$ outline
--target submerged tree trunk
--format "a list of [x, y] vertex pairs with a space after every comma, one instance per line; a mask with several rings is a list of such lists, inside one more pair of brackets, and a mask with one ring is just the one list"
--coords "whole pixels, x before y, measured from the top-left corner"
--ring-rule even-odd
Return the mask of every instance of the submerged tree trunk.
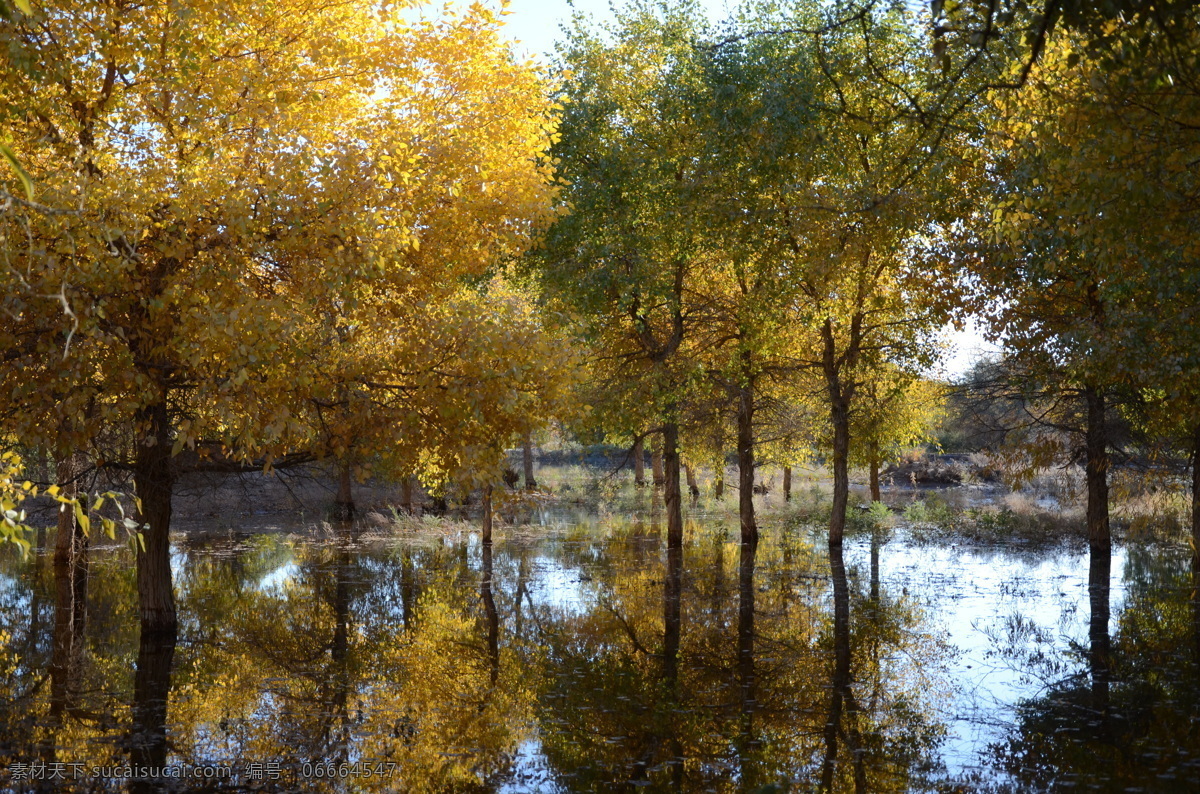
[[1087, 407], [1086, 450], [1087, 516], [1089, 545], [1094, 550], [1107, 551], [1111, 549], [1111, 538], [1109, 516], [1108, 473], [1109, 465], [1105, 394], [1092, 386], [1084, 388], [1084, 396]]
[[[753, 499], [755, 471], [753, 423], [755, 408], [752, 379], [742, 385], [739, 394], [737, 425], [738, 444], [737, 448], [739, 475], [739, 513], [742, 543], [754, 545], [758, 542], [758, 536]], [[749, 369], [748, 354], [743, 353], [743, 368]]]
[[[87, 543], [87, 538], [77, 520], [73, 508], [67, 505], [59, 505], [54, 563], [56, 567], [68, 566], [72, 564], [76, 553]], [[77, 479], [82, 469], [82, 455], [73, 452], [57, 462], [56, 480], [60, 488], [60, 495], [69, 498], [77, 497], [79, 492]]]
[[668, 548], [667, 569], [664, 581], [664, 631], [662, 677], [673, 693], [678, 682], [678, 658], [681, 635], [681, 590], [682, 548]]
[[486, 544], [491, 544], [492, 540], [493, 519], [492, 500], [492, 486], [489, 484], [483, 488], [482, 501], [482, 542]]
[[634, 444], [632, 453], [634, 465], [634, 477], [635, 487], [645, 487], [644, 446], [643, 440], [639, 438]]
[[783, 466], [783, 491], [785, 502], [790, 502], [792, 486], [792, 470], [790, 466]]
[[680, 462], [678, 447], [678, 426], [673, 421], [665, 424], [662, 433], [663, 461], [665, 472], [665, 481], [664, 498], [667, 515], [667, 530], [668, 548], [681, 548], [683, 531], [681, 507]]
[[850, 442], [850, 409], [855, 389], [852, 374], [856, 365], [862, 342], [862, 314], [857, 314], [852, 318], [849, 343], [843, 356], [839, 357], [831, 319], [826, 319], [822, 329], [824, 345], [822, 365], [828, 391], [831, 423], [833, 431], [832, 463], [833, 467], [833, 493], [828, 542], [832, 549], [842, 546], [845, 527], [849, 488], [848, 465]]
[[759, 745], [755, 733], [754, 718], [758, 708], [754, 649], [755, 643], [755, 592], [754, 579], [756, 548], [755, 544], [745, 542], [741, 547], [739, 566], [739, 589], [737, 643], [737, 674], [739, 690], [738, 702], [740, 723], [737, 749], [744, 775], [745, 791], [757, 790], [758, 780], [757, 760]]
[[171, 462], [171, 446], [168, 410], [165, 400], [141, 410], [139, 418], [146, 431], [137, 449], [134, 467], [135, 490], [141, 503], [141, 515], [144, 549], [139, 548], [136, 562], [141, 624], [143, 634], [159, 632], [174, 634], [177, 621], [173, 592], [169, 539], [174, 478]]
[[858, 724], [858, 708], [852, 685], [850, 630], [850, 599], [842, 549], [834, 546], [830, 551], [831, 575], [834, 599], [834, 664], [830, 689], [831, 702], [824, 730], [825, 748], [821, 777], [821, 790], [833, 791], [834, 775], [839, 753], [838, 738], [843, 736], [849, 746], [855, 792], [860, 794], [868, 789], [861, 736]]
[[[486, 626], [490, 684], [494, 691], [497, 684], [500, 670], [499, 639], [499, 619], [492, 588], [493, 568], [492, 545], [490, 537], [482, 544], [482, 569], [480, 594], [484, 607]], [[490, 507], [490, 495], [487, 500]]]
[[524, 488], [529, 491], [535, 490], [538, 486], [534, 476], [534, 464], [532, 439], [530, 433], [525, 433], [523, 440], [522, 450], [523, 464]]
[[651, 459], [653, 483], [655, 487], [662, 487], [666, 481], [666, 477], [664, 473], [663, 448], [664, 442], [660, 435], [657, 434], [653, 442], [652, 440]]
[[414, 606], [419, 594], [416, 578], [416, 574], [413, 563], [411, 546], [406, 544], [401, 555], [400, 570], [400, 598], [402, 625], [406, 632], [413, 628], [413, 618]]
[[1192, 564], [1192, 584], [1191, 601], [1193, 636], [1193, 665], [1200, 670], [1200, 555], [1193, 555]]
[[852, 377], [862, 345], [862, 314], [858, 313], [852, 318], [847, 348], [842, 356], [838, 356], [832, 320], [827, 318], [822, 326], [823, 348], [822, 366], [828, 391], [833, 439], [832, 459], [833, 469], [833, 500], [829, 531], [830, 548], [841, 547], [845, 528], [849, 486], [848, 463], [850, 440], [850, 409], [855, 389]]
[[323, 740], [317, 752], [327, 763], [344, 764], [348, 762], [350, 718], [349, 708], [351, 651], [349, 646], [353, 632], [350, 606], [352, 565], [350, 547], [353, 537], [350, 525], [343, 525], [337, 531], [337, 552], [333, 562], [334, 585], [330, 604], [334, 618], [333, 633], [329, 647], [331, 663], [325, 691], [319, 696], [325, 702]]
[[1093, 707], [1100, 716], [1102, 723], [1108, 718], [1109, 701], [1111, 644], [1109, 631], [1110, 605], [1111, 555], [1107, 550], [1093, 549], [1090, 555], [1089, 580], [1090, 619], [1089, 624], [1089, 665], [1092, 681]]
[[66, 565], [55, 565], [55, 586], [56, 590], [54, 635], [50, 667], [50, 718], [55, 725], [60, 724], [63, 714], [72, 707], [77, 691], [82, 662], [87, 611], [88, 562], [86, 548], [81, 548]]
[[1194, 568], [1200, 569], [1200, 424], [1197, 424], [1194, 433], [1193, 443], [1194, 447], [1192, 461], [1192, 532]]
[[[166, 723], [171, 676], [176, 640], [176, 632], [173, 625], [168, 631], [147, 633], [144, 629], [141, 635], [135, 675], [130, 746], [131, 767], [160, 771], [166, 767], [167, 751], [167, 738]], [[164, 791], [164, 781], [157, 775], [133, 777], [128, 789], [135, 794]]]
[[690, 464], [684, 464], [684, 470], [686, 479], [693, 502], [699, 498], [700, 492], [693, 470]]
[[341, 521], [349, 521], [354, 518], [355, 508], [353, 497], [352, 465], [349, 454], [338, 462], [338, 490], [334, 505], [335, 519]]

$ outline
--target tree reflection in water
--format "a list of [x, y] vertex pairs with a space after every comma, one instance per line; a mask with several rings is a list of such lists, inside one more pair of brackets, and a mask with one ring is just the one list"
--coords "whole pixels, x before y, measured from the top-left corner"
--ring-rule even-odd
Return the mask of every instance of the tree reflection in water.
[[1196, 729], [1196, 715], [1200, 713], [1200, 627], [1196, 572], [1188, 569], [1181, 557], [1164, 550], [1129, 548], [1127, 559], [1125, 605], [1117, 617], [1116, 634], [1110, 634], [1110, 554], [1093, 552], [1090, 560], [1089, 589], [1090, 614], [1088, 647], [1080, 650], [1080, 672], [1063, 678], [1043, 695], [1018, 706], [1018, 721], [1008, 738], [991, 749], [996, 764], [1022, 788], [1041, 790], [1067, 787], [1111, 791], [1137, 790], [1170, 792], [1193, 790], [1200, 779], [1200, 733]]
[[[343, 530], [328, 538], [300, 542], [279, 536], [252, 536], [217, 542], [189, 541], [178, 546], [180, 625], [179, 639], [137, 635], [132, 578], [117, 552], [102, 552], [90, 578], [14, 577], [3, 598], [29, 605], [32, 591], [59, 593], [54, 614], [3, 628], [5, 638], [32, 635], [27, 645], [10, 639], [4, 647], [3, 763], [46, 757], [97, 764], [230, 764], [233, 778], [204, 783], [206, 790], [268, 788], [386, 791], [490, 790], [541, 767], [535, 788], [753, 791], [809, 789], [897, 791], [923, 787], [920, 760], [936, 753], [939, 734], [920, 669], [936, 666], [945, 646], [931, 641], [909, 599], [892, 597], [873, 564], [869, 587], [837, 555], [830, 560], [798, 536], [766, 537], [757, 548], [726, 542], [720, 534], [691, 525], [684, 549], [666, 549], [637, 524], [602, 537], [580, 534], [562, 540], [498, 543], [371, 540]], [[334, 783], [303, 777], [322, 765], [364, 761], [395, 764], [393, 776], [372, 774]], [[37, 648], [50, 648], [50, 685], [38, 687]], [[252, 779], [252, 764], [278, 763], [278, 781]], [[28, 564], [4, 558], [9, 570]], [[39, 734], [19, 726], [46, 724]]]
[[865, 791], [864, 753], [858, 727], [858, 711], [851, 685], [850, 605], [849, 590], [841, 546], [830, 546], [830, 564], [834, 604], [834, 654], [829, 713], [824, 732], [825, 752], [821, 775], [821, 787], [826, 790], [833, 790], [834, 774], [838, 758], [838, 740], [843, 739], [848, 745], [856, 793]]
[[167, 782], [160, 773], [167, 765], [167, 720], [171, 683], [171, 676], [177, 637], [173, 627], [170, 631], [141, 632], [135, 671], [134, 695], [132, 705], [132, 724], [128, 744], [130, 765], [135, 770], [153, 770], [148, 773], [136, 771], [129, 788], [135, 794], [151, 794], [162, 790]]
[[[701, 541], [684, 548], [681, 588], [682, 631], [676, 650], [673, 624], [673, 561], [668, 557], [662, 623], [646, 602], [662, 568], [645, 558], [602, 562], [625, 575], [594, 585], [598, 609], [575, 615], [549, 616], [546, 690], [539, 699], [540, 731], [544, 751], [560, 785], [572, 791], [648, 784], [666, 790], [764, 791], [814, 788], [825, 777], [831, 790], [853, 790], [856, 781], [874, 792], [919, 787], [919, 761], [935, 751], [939, 733], [924, 705], [929, 695], [913, 671], [943, 649], [912, 628], [919, 616], [907, 602], [878, 598], [880, 617], [851, 626], [849, 605], [853, 597], [844, 564], [829, 578], [814, 548], [793, 538], [780, 542], [767, 538], [756, 547]], [[859, 707], [851, 669], [866, 668], [874, 685], [867, 707]], [[660, 653], [666, 670], [677, 668], [678, 687], [658, 687], [653, 674]], [[737, 591], [727, 590], [727, 544], [737, 549]], [[872, 754], [859, 747], [856, 737], [869, 727], [875, 738]], [[843, 743], [849, 730], [854, 748], [840, 751], [826, 727]], [[822, 597], [831, 578], [834, 585], [834, 613]], [[596, 546], [579, 550], [578, 558], [595, 560]], [[614, 555], [621, 546], [612, 542], [602, 550]]]

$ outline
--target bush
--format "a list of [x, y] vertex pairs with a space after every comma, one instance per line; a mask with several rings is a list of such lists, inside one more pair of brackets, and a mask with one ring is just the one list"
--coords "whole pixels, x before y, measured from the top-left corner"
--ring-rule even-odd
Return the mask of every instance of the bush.
[[924, 499], [914, 502], [905, 509], [903, 516], [905, 521], [913, 525], [932, 525], [942, 528], [948, 528], [955, 523], [955, 516], [949, 505], [943, 500], [935, 496], [929, 496]]

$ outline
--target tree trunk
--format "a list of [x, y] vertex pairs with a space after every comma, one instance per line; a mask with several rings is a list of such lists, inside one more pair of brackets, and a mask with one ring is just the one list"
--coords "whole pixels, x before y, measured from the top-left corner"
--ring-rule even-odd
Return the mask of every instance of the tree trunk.
[[[737, 423], [738, 446], [737, 450], [739, 474], [739, 512], [742, 543], [754, 545], [758, 540], [758, 532], [755, 517], [753, 494], [755, 473], [753, 424], [755, 406], [752, 381], [743, 384], [740, 390]], [[743, 354], [744, 366], [748, 367], [748, 358]]]
[[828, 390], [831, 422], [833, 430], [833, 500], [829, 531], [829, 544], [832, 549], [841, 547], [845, 528], [849, 486], [848, 461], [850, 442], [850, 409], [855, 389], [853, 375], [861, 348], [863, 314], [855, 313], [851, 321], [849, 341], [843, 355], [839, 357], [831, 319], [826, 319], [822, 327], [823, 349], [822, 367]]
[[526, 433], [523, 439], [522, 456], [523, 454], [523, 466], [524, 484], [525, 490], [530, 491], [535, 490], [538, 486], [534, 476], [534, 464], [532, 439], [530, 433]]
[[[70, 566], [77, 552], [88, 541], [76, 519], [74, 509], [67, 505], [59, 505], [54, 563], [56, 567]], [[78, 485], [76, 480], [82, 468], [82, 456], [77, 453], [71, 453], [57, 462], [56, 479], [63, 497], [73, 498], [78, 496]]]
[[174, 478], [171, 462], [170, 425], [165, 400], [140, 411], [139, 419], [146, 428], [146, 434], [138, 446], [134, 467], [135, 490], [141, 503], [140, 521], [143, 526], [144, 549], [139, 548], [136, 562], [142, 634], [163, 633], [174, 635], [177, 622], [173, 592], [169, 539]]
[[661, 487], [666, 483], [666, 478], [664, 473], [663, 446], [664, 443], [660, 435], [656, 433], [654, 441], [652, 441], [651, 459], [653, 483], [655, 487]]
[[685, 476], [693, 502], [697, 501], [700, 494], [700, 490], [697, 483], [693, 470], [690, 464], [685, 464], [684, 467]]
[[872, 441], [870, 445], [869, 454], [870, 488], [871, 498], [873, 502], [882, 502], [881, 495], [879, 476], [880, 463], [878, 445], [876, 442]]
[[783, 491], [785, 502], [790, 502], [792, 486], [792, 470], [790, 466], [783, 466]]
[[334, 507], [335, 518], [339, 521], [349, 521], [354, 518], [355, 508], [353, 497], [352, 467], [348, 453], [339, 463], [338, 470], [338, 489]]
[[54, 482], [49, 466], [49, 458], [45, 446], [39, 446], [37, 450], [37, 457], [38, 477], [41, 483], [49, 483]]
[[668, 549], [681, 548], [683, 530], [682, 523], [680, 477], [680, 460], [678, 450], [678, 427], [673, 421], [665, 424], [662, 433], [663, 461], [665, 472], [665, 482], [664, 499], [666, 508], [668, 529]]
[[491, 544], [492, 540], [493, 519], [492, 500], [492, 486], [489, 484], [483, 488], [482, 501], [482, 542], [486, 544]]
[[834, 475], [832, 512], [830, 519], [829, 541], [830, 547], [840, 547], [843, 541], [848, 501], [849, 410], [844, 401], [838, 400], [831, 405], [831, 418], [834, 432], [833, 447], [833, 463]]
[[723, 472], [719, 471], [715, 480], [713, 490], [714, 499], [720, 500], [723, 498], [724, 488], [724, 483]]
[[1106, 407], [1104, 393], [1090, 385], [1083, 390], [1087, 407], [1086, 452], [1087, 514], [1089, 545], [1095, 551], [1111, 551], [1111, 541], [1108, 498], [1108, 479], [1109, 459], [1107, 449], [1108, 437], [1106, 421]]
[[644, 452], [644, 445], [643, 441], [640, 437], [634, 444], [633, 448], [634, 476], [635, 487], [645, 487]]
[[410, 514], [414, 512], [413, 495], [413, 478], [410, 474], [402, 478], [401, 485], [402, 510]]
[[1192, 462], [1192, 534], [1194, 567], [1200, 570], [1200, 424], [1196, 425], [1193, 441], [1194, 446]]

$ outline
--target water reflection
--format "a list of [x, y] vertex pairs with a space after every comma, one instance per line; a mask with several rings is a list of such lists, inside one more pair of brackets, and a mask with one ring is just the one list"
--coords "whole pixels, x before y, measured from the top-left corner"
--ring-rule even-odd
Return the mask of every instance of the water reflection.
[[[346, 528], [328, 537], [253, 536], [178, 545], [180, 624], [179, 636], [138, 636], [132, 573], [121, 551], [91, 550], [66, 567], [0, 557], [0, 761], [2, 786], [17, 790], [121, 790], [107, 780], [15, 780], [12, 764], [228, 765], [229, 777], [200, 784], [174, 780], [135, 780], [128, 790], [515, 791], [665, 790], [670, 791], [908, 791], [952, 788], [957, 771], [940, 765], [947, 696], [955, 683], [941, 678], [954, 648], [941, 638], [938, 585], [889, 575], [891, 560], [923, 552], [876, 534], [827, 555], [819, 538], [771, 532], [755, 547], [732, 543], [721, 526], [690, 526], [684, 549], [666, 549], [650, 526], [634, 523], [534, 540], [489, 543], [434, 538], [400, 541], [360, 536]], [[1089, 560], [1086, 644], [1065, 648], [1054, 687], [1021, 703], [1006, 741], [979, 749], [992, 767], [972, 784], [1041, 790], [1069, 782], [1110, 788], [1129, 783], [1168, 790], [1196, 777], [1200, 746], [1191, 722], [1200, 705], [1197, 574], [1168, 551], [1131, 550], [1118, 580], [1126, 582], [1123, 602], [1112, 598], [1112, 562], [1105, 554]]]
[[1110, 633], [1110, 555], [1092, 553], [1089, 574], [1090, 623], [1087, 648], [1080, 649], [1087, 663], [1081, 672], [1057, 680], [1043, 696], [1020, 703], [1018, 723], [1006, 740], [992, 748], [998, 764], [1023, 786], [1038, 789], [1067, 787], [1106, 790], [1173, 791], [1191, 790], [1200, 779], [1200, 736], [1195, 729], [1195, 715], [1200, 712], [1200, 679], [1197, 675], [1195, 601], [1193, 575], [1176, 555], [1149, 549], [1130, 550], [1126, 574], [1126, 603], [1117, 616], [1116, 633]]
[[758, 761], [759, 743], [756, 739], [754, 721], [756, 706], [756, 691], [754, 645], [755, 633], [755, 594], [754, 571], [758, 545], [743, 543], [740, 548], [737, 647], [738, 708], [740, 720], [740, 734], [737, 741], [737, 752], [740, 762], [740, 776], [743, 790], [753, 791], [758, 788], [761, 772]]
[[1110, 703], [1109, 699], [1111, 650], [1109, 629], [1110, 615], [1111, 553], [1107, 550], [1094, 550], [1090, 552], [1088, 585], [1090, 608], [1088, 658], [1091, 678], [1093, 719], [1101, 734], [1107, 733], [1110, 716]]
[[[65, 714], [76, 707], [84, 649], [84, 633], [87, 623], [88, 558], [86, 548], [72, 558], [54, 567], [55, 604], [54, 609], [54, 624], [50, 668], [50, 702], [47, 722], [51, 733], [61, 724]], [[54, 762], [52, 742], [47, 754], [47, 762]], [[35, 604], [34, 615], [38, 611]]]
[[174, 629], [166, 632], [142, 632], [136, 662], [132, 712], [132, 724], [128, 742], [129, 762], [134, 770], [129, 789], [136, 794], [148, 794], [162, 790], [166, 782], [160, 771], [166, 767], [168, 753], [167, 720], [172, 670], [176, 644], [176, 633]]
[[[839, 738], [845, 738], [853, 772], [854, 790], [860, 792], [865, 791], [864, 754], [859, 733], [857, 708], [851, 686], [850, 610], [849, 590], [841, 546], [830, 547], [830, 563], [834, 602], [834, 656], [829, 709], [824, 731], [825, 751], [821, 774], [821, 785], [824, 790], [833, 790], [834, 774], [838, 760]], [[878, 552], [873, 546], [873, 568]]]

